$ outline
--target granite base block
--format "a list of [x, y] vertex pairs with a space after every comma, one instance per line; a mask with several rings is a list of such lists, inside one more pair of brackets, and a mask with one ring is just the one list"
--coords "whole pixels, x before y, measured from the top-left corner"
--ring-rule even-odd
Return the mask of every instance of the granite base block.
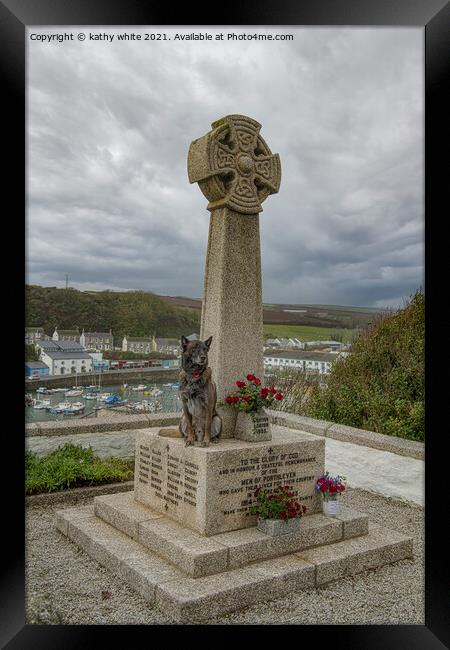
[[272, 440], [264, 442], [250, 442], [234, 439], [224, 439], [209, 447], [193, 446], [186, 447], [183, 440], [159, 437], [157, 429], [139, 430], [136, 439], [135, 484], [134, 497], [138, 502], [206, 536], [212, 536], [220, 533], [256, 525], [256, 516], [252, 512], [252, 507], [256, 502], [255, 491], [257, 486], [270, 491], [280, 484], [289, 485], [299, 502], [307, 507], [307, 514], [322, 511], [321, 496], [315, 492], [314, 485], [319, 475], [324, 472], [325, 452], [324, 439], [319, 439], [313, 435], [276, 426], [272, 426]]
[[[229, 570], [213, 575], [197, 578], [190, 577], [167, 561], [158, 557], [127, 535], [78, 507], [59, 511], [57, 518], [59, 531], [66, 533], [70, 539], [101, 564], [120, 576], [134, 589], [151, 604], [161, 607], [170, 619], [178, 623], [206, 622], [216, 615], [234, 611], [255, 603], [272, 600], [303, 589], [313, 588], [334, 580], [371, 568], [411, 557], [413, 552], [411, 539], [375, 525], [370, 525], [368, 535], [342, 541], [317, 548], [262, 561], [254, 562], [248, 566]], [[144, 524], [154, 523], [159, 520], [150, 520]]]
[[316, 585], [318, 586], [347, 576], [354, 575], [368, 569], [377, 567], [404, 559], [413, 558], [413, 546], [412, 539], [403, 535], [374, 524], [369, 524], [369, 534], [357, 538], [345, 540], [332, 545], [308, 550], [298, 553], [299, 558], [316, 565]]
[[[303, 549], [329, 544], [360, 534], [367, 534], [368, 520], [367, 516], [347, 508], [341, 513], [342, 520], [336, 517], [330, 518], [320, 514], [311, 515], [301, 518], [299, 530], [276, 537], [270, 537], [255, 527], [243, 529], [206, 537], [140, 504], [135, 509], [133, 505], [133, 491], [125, 493], [95, 497], [95, 511], [99, 517], [109, 524], [139, 541], [144, 547], [170, 562], [192, 577], [206, 576], [231, 569], [245, 566], [251, 562], [264, 560], [290, 554]], [[138, 529], [138, 537], [133, 537]]]

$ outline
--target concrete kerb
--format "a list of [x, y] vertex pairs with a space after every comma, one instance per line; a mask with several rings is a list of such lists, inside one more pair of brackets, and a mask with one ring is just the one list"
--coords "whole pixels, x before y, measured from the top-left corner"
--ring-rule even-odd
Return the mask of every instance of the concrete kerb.
[[178, 424], [181, 413], [170, 413], [119, 415], [113, 415], [99, 419], [71, 421], [34, 423], [26, 425], [25, 432], [26, 437], [41, 436], [61, 436], [73, 434], [93, 433], [117, 431], [128, 429], [136, 429], [161, 426], [161, 427]]
[[323, 437], [351, 443], [361, 446], [369, 447], [383, 451], [387, 451], [395, 454], [421, 460], [425, 459], [424, 443], [391, 436], [325, 421], [280, 411], [268, 410], [271, 422], [294, 429], [305, 431]]
[[[267, 410], [272, 423], [324, 437], [393, 453], [399, 455], [421, 460], [425, 459], [424, 443], [395, 437], [321, 420], [280, 411]], [[137, 429], [160, 426], [170, 426], [178, 423], [181, 413], [159, 413], [157, 414], [113, 415], [109, 417], [95, 418], [89, 421], [84, 420], [74, 421], [33, 423], [26, 426], [25, 433], [27, 437], [42, 436], [62, 436], [72, 434], [93, 433], [117, 431], [128, 429]]]

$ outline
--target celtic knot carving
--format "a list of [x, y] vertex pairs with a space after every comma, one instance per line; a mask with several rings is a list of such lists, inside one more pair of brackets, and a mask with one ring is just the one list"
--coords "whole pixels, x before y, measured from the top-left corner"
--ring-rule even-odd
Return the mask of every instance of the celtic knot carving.
[[270, 178], [270, 165], [269, 161], [265, 160], [263, 161], [258, 161], [255, 163], [255, 167], [256, 171], [266, 179]]
[[240, 115], [229, 115], [213, 123], [211, 132], [191, 143], [188, 158], [188, 174], [190, 183], [198, 182], [201, 190], [209, 200], [208, 209], [211, 210], [222, 207], [228, 207], [234, 211], [249, 214], [255, 214], [262, 211], [262, 202], [271, 194], [278, 192], [281, 178], [281, 166], [278, 154], [273, 154], [259, 133], [261, 125], [251, 118]]
[[218, 159], [218, 167], [222, 168], [227, 167], [233, 167], [234, 165], [234, 157], [230, 154], [226, 153], [220, 148], [219, 148], [217, 153]]
[[254, 195], [254, 191], [249, 182], [248, 179], [240, 179], [237, 184], [235, 188], [236, 193], [241, 196], [246, 197], [253, 197]]

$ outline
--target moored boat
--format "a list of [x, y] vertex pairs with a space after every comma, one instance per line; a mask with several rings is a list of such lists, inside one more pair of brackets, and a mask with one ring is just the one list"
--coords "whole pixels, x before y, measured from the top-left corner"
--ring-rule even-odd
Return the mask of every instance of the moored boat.
[[108, 398], [112, 396], [112, 394], [110, 393], [102, 393], [97, 396], [97, 401], [104, 401]]
[[36, 409], [46, 409], [50, 407], [51, 403], [50, 399], [39, 400], [37, 400], [39, 399], [33, 400], [33, 408]]
[[81, 402], [74, 402], [74, 403], [69, 406], [71, 407], [64, 409], [64, 414], [71, 415], [76, 415], [82, 413], [85, 409], [85, 405]]
[[74, 397], [79, 396], [83, 394], [83, 390], [81, 389], [76, 388], [66, 391], [66, 394], [65, 392], [66, 397]]
[[47, 411], [53, 414], [61, 414], [65, 412], [68, 408], [71, 408], [72, 404], [69, 402], [60, 402], [55, 406], [51, 406], [46, 408]]

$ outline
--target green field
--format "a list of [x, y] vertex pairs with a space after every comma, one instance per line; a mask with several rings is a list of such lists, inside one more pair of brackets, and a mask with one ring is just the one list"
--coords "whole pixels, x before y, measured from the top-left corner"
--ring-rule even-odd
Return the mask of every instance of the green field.
[[[332, 333], [337, 331], [337, 328], [318, 327], [302, 325], [265, 324], [263, 326], [265, 337], [281, 337], [285, 338], [296, 337], [300, 339], [308, 341], [317, 340], [332, 340]], [[350, 342], [353, 334], [353, 330], [338, 329], [341, 334], [342, 332], [344, 342]]]

